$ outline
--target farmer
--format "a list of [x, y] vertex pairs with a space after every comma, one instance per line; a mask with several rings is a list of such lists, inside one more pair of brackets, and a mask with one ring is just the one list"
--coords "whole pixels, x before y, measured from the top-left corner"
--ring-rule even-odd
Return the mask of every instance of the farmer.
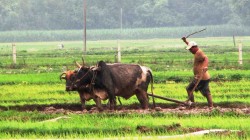
[[203, 96], [207, 98], [208, 105], [211, 110], [213, 107], [212, 96], [210, 92], [209, 85], [210, 80], [210, 76], [208, 72], [208, 58], [202, 50], [198, 48], [198, 46], [196, 42], [192, 41], [188, 42], [186, 39], [186, 37], [182, 37], [182, 39], [187, 45], [186, 50], [189, 50], [193, 55], [194, 53], [194, 59], [193, 68], [194, 78], [189, 84], [186, 89], [188, 94], [188, 101], [194, 102], [193, 88], [195, 87], [195, 91], [199, 91], [198, 90], [202, 93]]

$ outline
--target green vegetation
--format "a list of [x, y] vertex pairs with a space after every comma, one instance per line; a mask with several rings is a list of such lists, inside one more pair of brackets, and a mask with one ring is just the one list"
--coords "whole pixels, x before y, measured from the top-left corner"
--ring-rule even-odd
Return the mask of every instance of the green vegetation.
[[[66, 104], [72, 105], [76, 104], [80, 104], [79, 96], [77, 92], [73, 92], [69, 93], [64, 91], [65, 87], [65, 81], [59, 83], [47, 82], [47, 81], [39, 83], [35, 79], [33, 84], [31, 80], [30, 83], [24, 81], [21, 83], [10, 84], [2, 85], [0, 88], [1, 91], [5, 91], [0, 93], [1, 98], [0, 103], [0, 107], [7, 108], [13, 106], [34, 105], [32, 104], [41, 105], [57, 104], [61, 105]], [[240, 80], [242, 81], [224, 82], [223, 81], [217, 82], [212, 82], [210, 86], [211, 86], [211, 91], [213, 95], [213, 99], [215, 103], [219, 105], [228, 102], [228, 104], [236, 102], [247, 105], [250, 105], [250, 94], [249, 96], [250, 88], [250, 83], [248, 79], [248, 81]], [[177, 83], [169, 81], [165, 83], [157, 84], [154, 85], [154, 90], [155, 94], [165, 97], [168, 97], [180, 100], [186, 100], [186, 93], [185, 88], [188, 83], [186, 82]], [[140, 104], [135, 96], [129, 99], [130, 100], [121, 99], [123, 104], [127, 105], [135, 103]], [[195, 94], [196, 101], [202, 104], [206, 104], [206, 99], [199, 93]], [[173, 103], [164, 101], [165, 100], [156, 99], [156, 103], [162, 103], [171, 105]], [[95, 104], [91, 100], [88, 105]], [[43, 78], [39, 76], [37, 79]]]
[[[185, 109], [179, 113], [171, 113], [156, 112], [146, 113], [133, 113], [129, 112], [121, 113], [116, 112], [108, 113], [78, 114], [74, 112], [66, 112], [48, 113], [42, 109], [53, 106], [58, 108], [73, 109], [80, 109], [80, 103], [78, 92], [71, 92], [69, 93], [65, 91], [65, 81], [60, 81], [59, 76], [66, 68], [75, 69], [74, 61], [81, 63], [82, 51], [82, 42], [78, 41], [72, 41], [68, 42], [63, 42], [65, 49], [58, 49], [58, 45], [62, 42], [24, 42], [16, 43], [17, 51], [17, 64], [12, 64], [11, 47], [11, 43], [0, 43], [0, 121], [0, 138], [91, 138], [120, 137], [172, 135], [181, 134], [197, 130], [212, 129], [221, 129], [240, 130], [241, 134], [220, 135], [214, 134], [197, 137], [203, 139], [246, 139], [250, 137], [249, 114], [240, 112], [233, 109], [228, 112], [222, 112], [217, 108], [211, 112], [207, 111], [195, 114], [184, 114]], [[184, 45], [180, 39], [152, 39], [148, 40], [121, 40], [122, 52], [122, 62], [142, 64], [151, 68], [155, 79], [154, 93], [161, 96], [177, 99], [183, 101], [187, 98], [185, 88], [192, 77], [192, 55], [184, 49]], [[243, 43], [243, 65], [238, 65], [238, 50], [233, 45], [232, 38], [226, 37], [219, 37], [217, 38], [193, 38], [209, 56], [210, 64], [209, 70], [212, 77], [212, 81], [210, 85], [215, 105], [219, 107], [246, 108], [250, 108], [250, 72], [249, 74], [250, 50], [249, 37], [236, 37], [237, 46], [240, 41]], [[97, 61], [102, 60], [113, 63], [114, 61], [117, 43], [117, 40], [108, 40], [104, 41], [87, 41], [88, 50], [84, 57], [85, 61], [88, 65], [95, 65]], [[200, 93], [195, 93], [195, 100], [200, 108], [207, 105], [206, 100]], [[128, 100], [122, 99], [123, 106], [134, 105], [140, 105], [135, 96]], [[162, 100], [156, 98], [156, 102], [159, 106], [163, 104], [168, 108], [178, 107], [176, 104]], [[46, 121], [62, 116], [70, 117], [53, 122]], [[93, 100], [86, 103], [88, 109], [94, 105]], [[147, 131], [142, 131], [140, 127], [146, 127]], [[173, 131], [168, 130], [175, 126]], [[104, 105], [108, 101], [103, 101]]]
[[[92, 29], [87, 31], [87, 40], [104, 40], [127, 39], [134, 40], [141, 39], [164, 38], [177, 38], [183, 36], [183, 34], [188, 34], [197, 30], [197, 29], [201, 29], [206, 28], [206, 31], [195, 35], [197, 37], [205, 37], [209, 36], [210, 37], [219, 36], [223, 37], [224, 36], [242, 36], [250, 34], [250, 26], [226, 25], [209, 25], [205, 26], [201, 26], [181, 27], [167, 27], [145, 28], [135, 28], [131, 29], [127, 28], [122, 30], [118, 29], [111, 29], [113, 30], [106, 29]], [[29, 42], [50, 41], [61, 41], [59, 40], [69, 41], [82, 40], [83, 32], [82, 30], [46, 30], [48, 31], [40, 30], [30, 30], [26, 31], [8, 31], [0, 32], [0, 42], [20, 42], [25, 41]]]
[[[188, 128], [200, 128], [204, 129], [215, 128], [220, 128], [234, 130], [242, 129], [245, 130], [249, 130], [249, 125], [250, 121], [248, 116], [243, 115], [239, 115], [231, 113], [218, 116], [216, 112], [209, 114], [206, 113], [197, 115], [189, 115], [167, 114], [158, 113], [148, 114], [92, 114], [78, 115], [72, 114], [68, 115], [69, 119], [62, 119], [55, 122], [45, 121], [51, 118], [54, 118], [64, 114], [50, 115], [46, 115], [42, 113], [36, 112], [27, 112], [25, 113], [13, 111], [5, 111], [1, 113], [1, 123], [0, 136], [6, 138], [89, 138], [108, 137], [141, 136], [150, 135], [148, 136], [165, 135], [169, 135], [182, 134], [183, 132], [181, 129], [177, 128], [177, 131], [166, 131], [167, 126], [170, 126], [174, 124], [181, 124], [181, 127]], [[138, 129], [139, 126], [147, 126], [153, 130], [151, 131], [145, 131], [143, 132]], [[249, 136], [249, 131], [243, 131], [247, 134], [242, 135], [242, 138]], [[13, 114], [17, 115], [14, 118]], [[242, 119], [238, 119], [239, 116]], [[237, 134], [236, 136], [233, 138], [237, 138]]]
[[[70, 42], [62, 42], [66, 48], [62, 50], [58, 49], [58, 46], [61, 42], [44, 42], [16, 43], [17, 51], [17, 64], [13, 67], [11, 53], [12, 52], [10, 43], [4, 43], [0, 44], [0, 49], [2, 50], [0, 53], [0, 64], [2, 72], [10, 72], [8, 68], [17, 68], [10, 71], [15, 71], [15, 73], [40, 72], [62, 71], [62, 66], [67, 66], [71, 69], [75, 68], [73, 61], [77, 60], [77, 61], [81, 62], [83, 42], [77, 41], [72, 41]], [[150, 67], [154, 71], [181, 70], [190, 70], [192, 67], [192, 55], [184, 49], [184, 45], [180, 39], [151, 39], [147, 40], [121, 40], [122, 52], [122, 63], [139, 63]], [[236, 37], [236, 43], [243, 42], [243, 51], [244, 65], [240, 66], [238, 63], [238, 49], [233, 46], [233, 38], [229, 37], [221, 37], [217, 38], [191, 38], [200, 44], [202, 49], [207, 53], [210, 61], [210, 70], [220, 70], [225, 69], [229, 70], [234, 69], [243, 69], [247, 70], [250, 68], [248, 64], [249, 62], [249, 54], [250, 50], [249, 37]], [[114, 62], [115, 53], [117, 44], [117, 40], [109, 40], [105, 41], [87, 41], [87, 55], [84, 56], [85, 61], [90, 65], [95, 65], [98, 60], [103, 60], [109, 62]]]

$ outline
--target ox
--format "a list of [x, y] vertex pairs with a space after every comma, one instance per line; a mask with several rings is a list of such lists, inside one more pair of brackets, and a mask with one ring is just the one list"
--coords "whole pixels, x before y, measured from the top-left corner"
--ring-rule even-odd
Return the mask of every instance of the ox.
[[[85, 102], [91, 100], [92, 98], [95, 102], [99, 110], [103, 110], [102, 106], [101, 105], [101, 100], [106, 100], [107, 98], [107, 94], [105, 90], [100, 90], [96, 89], [92, 92], [91, 92], [89, 87], [88, 89], [88, 86], [84, 88], [78, 89], [72, 89], [72, 86], [76, 76], [76, 71], [67, 70], [67, 71], [62, 73], [60, 76], [60, 80], [65, 79], [66, 81], [66, 91], [78, 91], [79, 94], [82, 107], [82, 110], [84, 110], [86, 106], [85, 107]], [[119, 98], [118, 98], [119, 101], [121, 105], [121, 102]]]
[[[75, 89], [82, 90], [80, 89], [90, 88], [91, 92], [98, 91], [105, 91], [100, 94], [107, 94], [101, 96], [109, 98], [110, 105], [110, 109], [114, 109], [115, 103], [115, 96], [119, 96], [128, 99], [132, 96], [136, 95], [143, 109], [147, 109], [149, 105], [147, 91], [149, 83], [151, 82], [151, 91], [153, 94], [153, 78], [151, 70], [147, 67], [134, 64], [118, 64], [120, 63], [112, 64], [107, 64], [103, 61], [99, 61], [96, 67], [91, 68], [78, 65], [79, 69], [76, 76], [73, 87], [69, 88], [73, 90]], [[154, 99], [153, 97], [153, 102], [155, 107]]]

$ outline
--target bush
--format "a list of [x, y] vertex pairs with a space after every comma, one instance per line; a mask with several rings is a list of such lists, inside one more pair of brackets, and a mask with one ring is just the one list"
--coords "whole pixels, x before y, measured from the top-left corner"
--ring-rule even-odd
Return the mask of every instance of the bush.
[[230, 79], [233, 81], [238, 81], [242, 79], [242, 75], [237, 73], [238, 74], [234, 74], [230, 76]]
[[225, 81], [226, 80], [226, 76], [222, 74], [217, 74], [219, 75], [214, 76], [212, 80], [215, 81]]
[[4, 66], [2, 62], [0, 62], [0, 68], [4, 68]]
[[172, 77], [173, 76], [170, 77], [166, 80], [171, 81], [175, 81], [176, 83], [181, 82], [185, 81], [184, 80], [184, 78], [182, 77], [176, 76]]

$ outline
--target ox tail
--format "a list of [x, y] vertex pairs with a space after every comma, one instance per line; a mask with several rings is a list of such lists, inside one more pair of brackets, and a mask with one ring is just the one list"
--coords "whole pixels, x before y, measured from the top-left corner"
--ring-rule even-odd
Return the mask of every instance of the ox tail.
[[148, 72], [150, 75], [150, 80], [151, 88], [151, 92], [153, 96], [152, 95], [153, 105], [154, 109], [156, 106], [155, 102], [154, 93], [153, 91], [154, 87], [153, 88], [154, 81], [152, 73], [152, 72], [149, 68]]

